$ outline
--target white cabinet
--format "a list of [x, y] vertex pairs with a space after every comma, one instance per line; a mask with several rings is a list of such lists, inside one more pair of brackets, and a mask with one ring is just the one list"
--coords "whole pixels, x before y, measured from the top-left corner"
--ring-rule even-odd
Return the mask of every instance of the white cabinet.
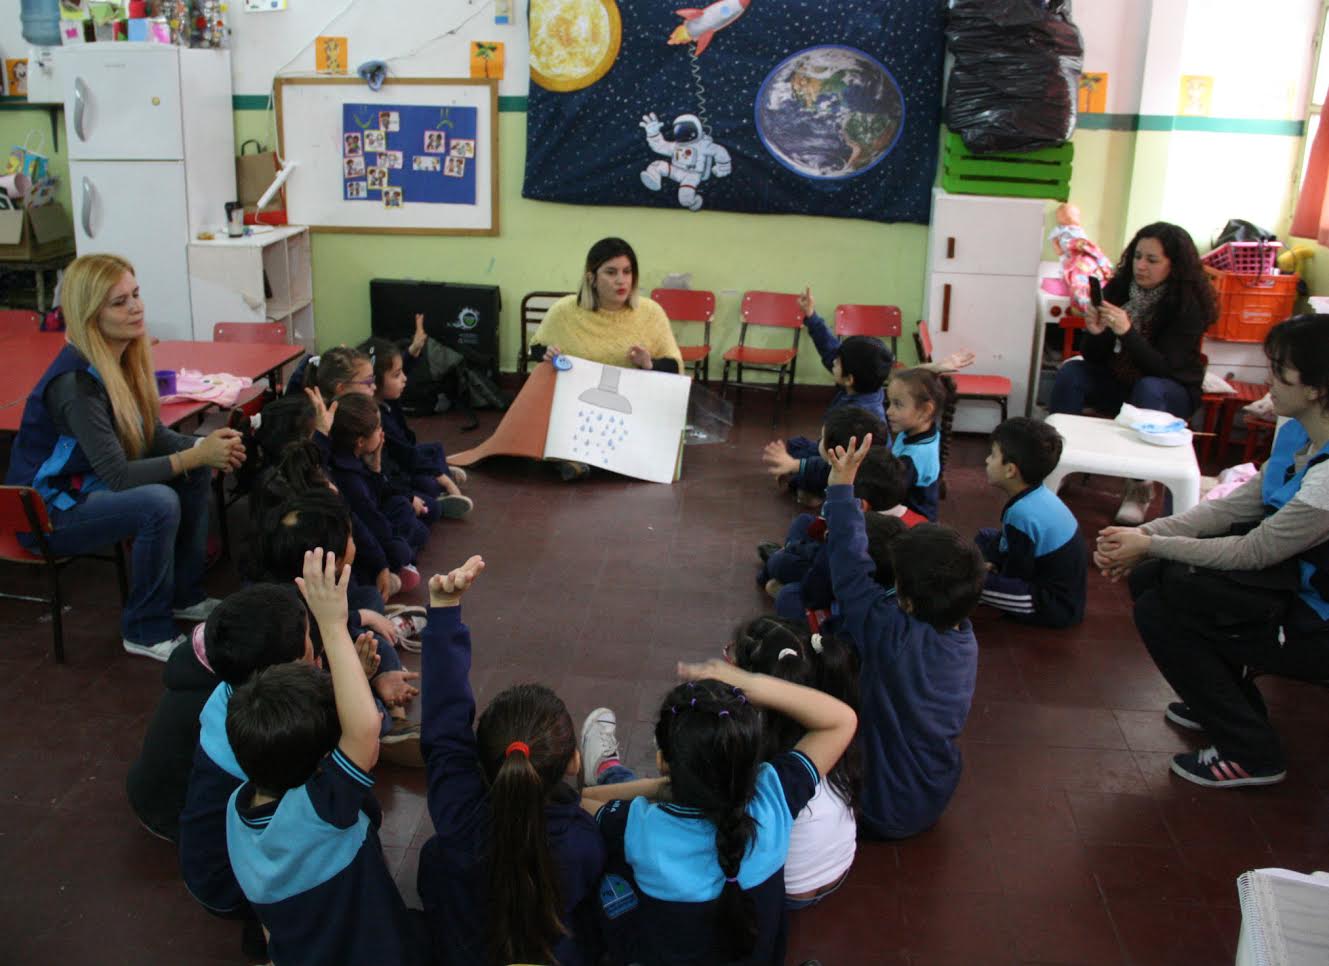
[[[1011, 379], [1010, 415], [1029, 414], [1035, 341], [1037, 275], [1044, 232], [1046, 203], [1040, 200], [950, 194], [939, 188], [934, 188], [924, 311], [933, 337], [935, 358], [963, 348], [975, 351], [976, 359], [970, 373], [1005, 376]], [[999, 419], [999, 411], [991, 403], [965, 402], [958, 408], [953, 429], [963, 432], [991, 432]]]
[[307, 226], [282, 226], [237, 239], [223, 237], [206, 241], [193, 241], [188, 247], [188, 266], [193, 313], [195, 340], [211, 340], [213, 327], [217, 322], [240, 323], [283, 322], [291, 341], [312, 350], [315, 342], [310, 244]]

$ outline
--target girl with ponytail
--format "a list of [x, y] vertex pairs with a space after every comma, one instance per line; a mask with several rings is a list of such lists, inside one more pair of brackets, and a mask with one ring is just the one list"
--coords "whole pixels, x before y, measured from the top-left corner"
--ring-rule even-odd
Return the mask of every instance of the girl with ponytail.
[[[814, 905], [837, 889], [847, 876], [856, 852], [857, 827], [854, 812], [863, 773], [858, 747], [851, 744], [814, 796], [795, 819], [785, 869], [786, 908], [795, 909]], [[738, 667], [818, 689], [858, 710], [858, 663], [853, 650], [844, 639], [833, 635], [809, 634], [806, 625], [762, 616], [740, 627], [728, 652]], [[805, 730], [794, 719], [778, 713], [763, 716], [766, 758], [795, 747]]]
[[[594, 813], [609, 852], [607, 872], [599, 894], [612, 961], [657, 966], [676, 963], [783, 964], [786, 938], [784, 868], [793, 821], [815, 794], [823, 775], [832, 771], [854, 736], [857, 718], [850, 706], [821, 691], [763, 674], [754, 674], [719, 660], [677, 667], [682, 683], [665, 695], [654, 730], [661, 779], [606, 785], [629, 774], [618, 761], [613, 712], [599, 708], [588, 717], [582, 738], [585, 776], [602, 782], [583, 791], [583, 806]], [[791, 748], [766, 759], [762, 711], [792, 718], [804, 732]]]
[[887, 418], [894, 437], [891, 450], [905, 465], [910, 481], [904, 505], [932, 521], [937, 522], [939, 498], [945, 495], [944, 468], [949, 456], [951, 430], [957, 399], [955, 383], [950, 377], [925, 368], [916, 368], [893, 374], [887, 389], [888, 401]]
[[423, 635], [422, 740], [428, 776], [428, 806], [436, 832], [421, 849], [417, 883], [439, 963], [466, 966], [530, 963], [588, 966], [600, 960], [595, 901], [605, 861], [604, 843], [573, 786], [581, 764], [572, 721], [564, 703], [548, 688], [533, 684], [514, 686], [495, 696], [472, 731], [476, 703], [468, 680], [471, 654], [469, 630], [460, 617], [460, 599], [485, 566], [481, 557], [472, 557], [460, 568], [429, 580], [430, 610]]

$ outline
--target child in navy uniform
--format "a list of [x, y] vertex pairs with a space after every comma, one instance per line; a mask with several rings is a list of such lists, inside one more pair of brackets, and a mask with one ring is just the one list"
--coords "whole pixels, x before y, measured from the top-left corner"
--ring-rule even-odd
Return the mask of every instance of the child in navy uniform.
[[[826, 693], [716, 661], [678, 666], [684, 681], [665, 696], [654, 731], [661, 778], [603, 783], [631, 776], [618, 762], [614, 715], [608, 708], [596, 709], [587, 720], [582, 739], [585, 775], [602, 783], [583, 791], [583, 806], [594, 813], [608, 849], [607, 872], [599, 893], [612, 962], [651, 965], [716, 963], [771, 966], [785, 963], [786, 929], [784, 868], [793, 824], [852, 741], [857, 720], [852, 708]], [[760, 709], [788, 716], [805, 732], [793, 747], [763, 762], [764, 739]]]
[[856, 643], [860, 655], [861, 745], [864, 756], [864, 786], [859, 828], [877, 837], [894, 839], [915, 835], [937, 822], [958, 785], [962, 758], [956, 742], [969, 712], [976, 680], [977, 644], [969, 617], [980, 596], [985, 566], [975, 547], [948, 528], [922, 523], [897, 536], [892, 545], [896, 592], [894, 596], [874, 578], [874, 566], [867, 553], [862, 511], [852, 493], [853, 480], [871, 444], [870, 439], [830, 454], [832, 467], [825, 505], [834, 594], [841, 610], [841, 629]]
[[271, 960], [285, 965], [412, 966], [429, 961], [422, 933], [409, 914], [387, 868], [377, 831], [382, 818], [369, 773], [379, 758], [379, 714], [346, 626], [348, 565], [337, 574], [335, 556], [318, 548], [308, 554], [299, 586], [320, 629], [330, 675], [310, 666], [290, 665], [261, 670], [232, 695], [226, 714], [226, 735], [248, 780], [231, 795], [226, 814], [227, 848], [236, 878], [269, 934]]
[[990, 452], [984, 464], [988, 481], [1008, 495], [999, 529], [983, 528], [975, 538], [988, 570], [981, 602], [1024, 622], [1054, 627], [1070, 627], [1083, 621], [1086, 596], [1088, 553], [1074, 516], [1057, 495], [1042, 484], [1060, 460], [1063, 442], [1055, 428], [1043, 422], [1018, 416], [1003, 422], [992, 432]]
[[582, 765], [572, 721], [563, 702], [550, 689], [534, 684], [508, 688], [493, 699], [474, 728], [475, 704], [468, 678], [471, 664], [471, 634], [461, 619], [460, 599], [484, 567], [482, 558], [472, 557], [461, 568], [429, 580], [431, 610], [424, 635], [422, 727], [428, 777], [428, 807], [436, 831], [420, 851], [418, 887], [432, 934], [435, 955], [442, 963], [466, 966], [483, 963], [559, 963], [563, 966], [588, 966], [599, 961], [600, 945], [596, 923], [597, 891], [605, 860], [605, 845], [572, 786]]
[[931, 522], [937, 522], [939, 498], [944, 495], [941, 480], [950, 444], [951, 425], [956, 405], [956, 386], [949, 377], [925, 368], [915, 368], [894, 374], [889, 386], [887, 419], [894, 437], [891, 447], [892, 453], [905, 464], [910, 476], [905, 505]]

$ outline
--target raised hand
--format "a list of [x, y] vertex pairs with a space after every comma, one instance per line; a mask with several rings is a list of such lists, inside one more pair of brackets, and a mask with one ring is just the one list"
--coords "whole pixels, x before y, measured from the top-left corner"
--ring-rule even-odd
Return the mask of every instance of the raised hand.
[[860, 467], [872, 445], [873, 435], [869, 433], [864, 436], [862, 443], [858, 446], [856, 437], [850, 438], [848, 447], [836, 447], [828, 453], [831, 469], [827, 485], [852, 484]]
[[473, 555], [462, 565], [444, 574], [435, 574], [429, 582], [430, 605], [436, 607], [457, 606], [461, 597], [473, 584], [485, 567], [484, 559], [478, 555]]
[[346, 624], [348, 612], [346, 591], [350, 575], [350, 565], [343, 566], [339, 576], [336, 570], [336, 555], [321, 548], [305, 552], [302, 576], [294, 579], [318, 625], [322, 628]]
[[812, 316], [815, 312], [815, 301], [813, 297], [811, 287], [807, 286], [804, 290], [798, 297], [798, 303], [804, 319]]
[[334, 401], [330, 407], [326, 405], [320, 392], [315, 388], [305, 388], [304, 392], [311, 401], [315, 412], [314, 426], [317, 431], [329, 436], [332, 427], [338, 403]]

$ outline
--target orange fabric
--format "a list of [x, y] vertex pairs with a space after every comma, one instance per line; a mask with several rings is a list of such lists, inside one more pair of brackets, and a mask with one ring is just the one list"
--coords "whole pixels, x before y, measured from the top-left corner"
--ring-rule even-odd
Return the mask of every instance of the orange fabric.
[[489, 456], [506, 455], [543, 459], [555, 385], [555, 370], [550, 362], [541, 362], [535, 367], [493, 434], [486, 440], [472, 449], [449, 456], [448, 464], [465, 467], [470, 466]]
[[1323, 245], [1329, 245], [1329, 209], [1327, 205], [1326, 188], [1329, 181], [1329, 125], [1324, 118], [1317, 128], [1290, 231], [1293, 236], [1313, 238]]

